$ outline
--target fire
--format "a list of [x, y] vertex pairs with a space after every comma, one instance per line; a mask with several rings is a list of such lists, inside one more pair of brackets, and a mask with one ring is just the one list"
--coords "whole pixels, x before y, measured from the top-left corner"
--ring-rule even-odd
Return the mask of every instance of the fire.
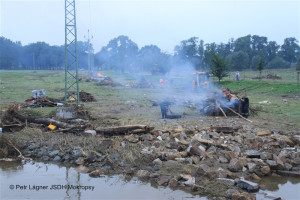
[[103, 77], [105, 76], [100, 73], [97, 73], [97, 76], [99, 77]]

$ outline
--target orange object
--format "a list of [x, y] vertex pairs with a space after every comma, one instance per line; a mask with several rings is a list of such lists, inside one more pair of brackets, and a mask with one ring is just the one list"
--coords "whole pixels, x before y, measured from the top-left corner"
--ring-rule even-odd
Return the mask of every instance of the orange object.
[[105, 76], [100, 73], [97, 73], [97, 76], [99, 77], [103, 77]]
[[163, 79], [161, 77], [160, 82], [160, 86], [163, 87], [164, 87]]
[[56, 129], [56, 126], [51, 123], [50, 124], [48, 127], [49, 129], [53, 131], [54, 130]]

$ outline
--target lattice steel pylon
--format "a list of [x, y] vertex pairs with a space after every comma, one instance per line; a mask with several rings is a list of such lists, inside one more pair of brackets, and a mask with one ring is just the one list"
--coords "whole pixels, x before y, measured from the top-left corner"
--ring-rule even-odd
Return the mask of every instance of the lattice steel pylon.
[[79, 90], [78, 71], [78, 67], [77, 44], [77, 38], [76, 19], [75, 0], [65, 0], [65, 103], [68, 103], [75, 102], [79, 105]]

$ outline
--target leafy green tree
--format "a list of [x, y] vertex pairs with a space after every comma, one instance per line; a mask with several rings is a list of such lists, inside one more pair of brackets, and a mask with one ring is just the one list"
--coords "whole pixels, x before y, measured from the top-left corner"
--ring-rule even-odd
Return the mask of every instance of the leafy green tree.
[[20, 64], [20, 59], [22, 50], [22, 46], [20, 42], [12, 42], [11, 40], [7, 39], [4, 37], [0, 37], [0, 69], [18, 69]]
[[251, 63], [251, 69], [253, 70], [257, 70], [257, 67], [261, 58], [262, 57], [258, 55], [254, 55], [256, 56], [253, 56]]
[[223, 78], [228, 76], [228, 63], [225, 58], [224, 58], [219, 55], [215, 54], [216, 53], [212, 51], [211, 54], [211, 69], [210, 73], [214, 76], [218, 78], [219, 83]]
[[229, 60], [230, 68], [233, 70], [243, 70], [248, 68], [249, 61], [249, 57], [248, 54], [242, 51], [238, 51], [233, 53], [228, 56], [227, 55], [228, 62]]
[[238, 52], [240, 51], [244, 52], [249, 55], [248, 64], [248, 68], [250, 65], [250, 60], [251, 62], [253, 55], [254, 57], [254, 53], [252, 48], [252, 44], [251, 35], [246, 35], [248, 36], [241, 37], [235, 40], [234, 45], [234, 52]]
[[280, 44], [279, 46], [275, 41], [272, 41], [268, 42], [268, 43], [265, 49], [266, 56], [266, 60], [267, 64], [269, 62], [277, 56], [279, 48], [280, 48]]
[[257, 66], [257, 70], [259, 70], [260, 76], [261, 79], [262, 70], [264, 69], [264, 59], [262, 58], [261, 57]]
[[141, 71], [148, 71], [152, 73], [153, 74], [158, 74], [165, 73], [169, 70], [170, 66], [169, 57], [170, 56], [165, 53], [161, 52], [161, 49], [154, 45], [147, 45], [143, 47], [142, 47], [139, 52], [138, 55], [138, 62], [140, 67], [141, 65]]
[[279, 54], [283, 59], [287, 61], [291, 64], [292, 63], [297, 62], [297, 56], [298, 56], [300, 52], [300, 48], [298, 44], [297, 45], [298, 41], [295, 38], [291, 37], [290, 38], [286, 38], [283, 45], [281, 45], [281, 48]]
[[127, 69], [128, 70], [135, 70], [136, 66], [136, 62], [138, 51], [138, 47], [136, 43], [135, 43], [126, 36], [121, 35], [109, 41], [108, 45], [102, 48], [100, 52], [95, 56], [99, 57], [97, 59], [97, 63], [102, 61], [102, 65], [109, 69], [117, 70], [123, 72]]
[[276, 56], [278, 57], [276, 57], [269, 62], [266, 67], [266, 68], [271, 69], [285, 69], [290, 67], [290, 63], [286, 61], [280, 57]]

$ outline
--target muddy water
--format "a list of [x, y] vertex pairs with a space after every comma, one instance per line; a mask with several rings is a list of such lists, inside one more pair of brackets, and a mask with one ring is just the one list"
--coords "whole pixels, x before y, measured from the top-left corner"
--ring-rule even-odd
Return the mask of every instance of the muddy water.
[[[63, 165], [49, 164], [37, 162], [33, 163], [11, 162], [6, 162], [0, 161], [0, 199], [87, 199], [206, 199], [206, 198], [193, 195], [180, 190], [173, 191], [169, 188], [161, 187], [157, 187], [148, 183], [143, 183], [134, 178], [129, 181], [126, 181], [123, 176], [104, 176], [100, 178], [92, 178], [85, 174], [81, 174], [76, 172], [75, 168]], [[264, 184], [268, 190], [257, 192], [257, 200], [268, 199], [272, 199], [271, 196], [280, 197], [287, 200], [300, 200], [300, 178], [272, 177], [268, 177], [263, 179], [260, 184]]]
[[109, 177], [105, 176], [100, 178], [92, 178], [87, 175], [89, 174], [80, 174], [72, 167], [61, 166], [53, 164], [37, 163], [39, 162], [23, 164], [20, 162], [0, 162], [0, 182], [1, 186], [0, 193], [0, 199], [82, 199], [192, 199], [207, 199], [178, 190], [174, 191], [168, 188], [160, 187], [156, 188], [152, 187], [150, 183], [143, 183], [134, 178], [127, 182], [122, 176], [115, 176]]

